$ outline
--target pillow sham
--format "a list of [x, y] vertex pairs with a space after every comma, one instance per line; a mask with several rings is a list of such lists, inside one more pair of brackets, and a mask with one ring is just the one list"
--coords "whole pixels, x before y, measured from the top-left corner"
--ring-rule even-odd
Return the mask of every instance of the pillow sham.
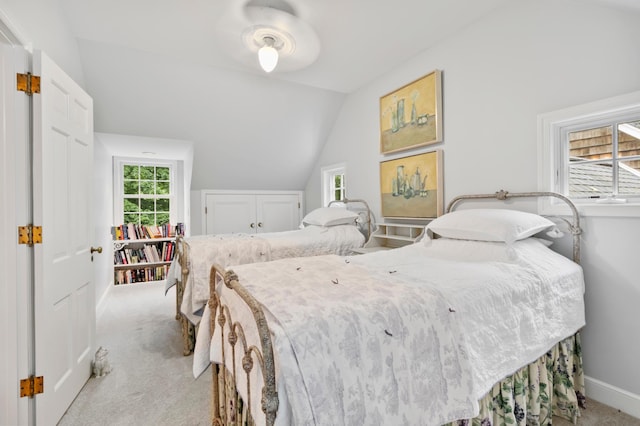
[[524, 239], [544, 230], [556, 226], [553, 222], [537, 214], [507, 209], [468, 209], [451, 212], [435, 219], [426, 226], [427, 230], [444, 237], [456, 239], [503, 242], [510, 243]]
[[477, 262], [485, 262], [492, 261], [497, 262], [510, 263], [517, 260], [517, 254], [514, 248], [515, 244], [509, 244], [502, 242], [465, 240], [459, 239], [452, 239], [444, 237], [432, 240], [428, 236], [421, 242], [431, 257], [435, 257], [454, 261]]
[[319, 208], [312, 211], [305, 216], [302, 221], [303, 225], [332, 226], [346, 224], [355, 224], [358, 214], [345, 208], [339, 207], [322, 207], [324, 208]]

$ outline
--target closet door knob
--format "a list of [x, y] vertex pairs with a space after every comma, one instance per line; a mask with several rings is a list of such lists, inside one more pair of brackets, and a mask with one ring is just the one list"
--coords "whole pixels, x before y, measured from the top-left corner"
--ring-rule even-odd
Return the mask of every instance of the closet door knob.
[[255, 223], [251, 223], [250, 226], [250, 228], [253, 228], [251, 229], [255, 228]]
[[260, 228], [264, 226], [263, 225], [262, 222], [259, 222], [258, 224], [258, 228], [259, 226]]

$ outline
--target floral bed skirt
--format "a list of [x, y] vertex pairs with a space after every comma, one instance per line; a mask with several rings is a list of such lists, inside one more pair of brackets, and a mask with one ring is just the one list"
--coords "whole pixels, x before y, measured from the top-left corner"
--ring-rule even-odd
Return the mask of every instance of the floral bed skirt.
[[[552, 415], [559, 416], [575, 423], [580, 414], [580, 408], [585, 408], [584, 375], [579, 332], [560, 342], [537, 360], [496, 384], [488, 394], [480, 401], [480, 414], [472, 419], [457, 420], [444, 426], [539, 426], [552, 425]], [[243, 403], [236, 393], [232, 376], [226, 368], [223, 374], [218, 374], [220, 367], [214, 364], [213, 369], [216, 388], [220, 390], [218, 397], [218, 418], [213, 420], [213, 425], [239, 424], [252, 426], [254, 424]]]
[[579, 332], [560, 342], [536, 361], [524, 367], [495, 385], [492, 389], [480, 402], [480, 414], [473, 419], [457, 420], [446, 426], [501, 426], [505, 425], [524, 426], [537, 426], [552, 425], [552, 415], [560, 416], [575, 424], [580, 414], [580, 408], [585, 408], [584, 375]]

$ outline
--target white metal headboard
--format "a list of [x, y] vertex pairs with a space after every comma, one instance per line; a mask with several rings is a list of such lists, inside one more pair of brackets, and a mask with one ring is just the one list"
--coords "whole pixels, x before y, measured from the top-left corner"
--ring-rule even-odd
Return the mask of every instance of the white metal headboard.
[[507, 191], [501, 190], [493, 194], [474, 194], [457, 196], [451, 200], [447, 207], [446, 212], [451, 212], [458, 203], [464, 200], [477, 199], [496, 199], [504, 201], [511, 198], [527, 198], [554, 197], [563, 201], [570, 207], [572, 214], [572, 220], [570, 221], [564, 218], [556, 216], [557, 218], [566, 222], [573, 237], [573, 261], [580, 264], [580, 238], [581, 232], [580, 223], [580, 219], [577, 208], [573, 202], [562, 194], [551, 192], [534, 192], [510, 193]]
[[359, 203], [364, 205], [366, 209], [366, 217], [364, 220], [366, 221], [367, 231], [366, 240], [367, 238], [367, 242], [371, 236], [372, 232], [372, 228], [373, 218], [371, 210], [368, 204], [365, 200], [359, 199], [346, 199], [341, 200], [334, 200], [329, 202], [328, 205], [344, 203], [346, 207], [346, 205], [353, 203]]

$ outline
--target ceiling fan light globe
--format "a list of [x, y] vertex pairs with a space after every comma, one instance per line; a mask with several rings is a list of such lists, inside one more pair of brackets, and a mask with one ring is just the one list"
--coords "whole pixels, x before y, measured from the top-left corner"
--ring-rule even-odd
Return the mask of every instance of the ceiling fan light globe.
[[273, 71], [276, 67], [278, 62], [278, 51], [274, 47], [265, 45], [259, 49], [258, 53], [258, 57], [260, 65], [264, 71], [268, 73]]

